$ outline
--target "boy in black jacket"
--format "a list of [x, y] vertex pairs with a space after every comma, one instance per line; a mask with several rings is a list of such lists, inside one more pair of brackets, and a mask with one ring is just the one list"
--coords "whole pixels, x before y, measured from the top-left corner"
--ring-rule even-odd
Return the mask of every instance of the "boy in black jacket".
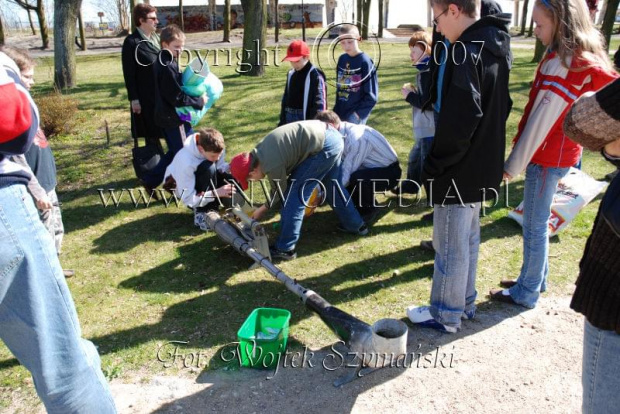
[[162, 158], [157, 166], [143, 176], [142, 182], [148, 192], [162, 183], [167, 166], [171, 163], [175, 155], [183, 146], [186, 136], [193, 133], [189, 120], [182, 120], [176, 112], [175, 107], [191, 106], [198, 110], [202, 109], [208, 99], [205, 93], [199, 97], [193, 97], [186, 94], [182, 91], [182, 74], [179, 70], [177, 59], [184, 47], [185, 35], [176, 25], [169, 25], [160, 34], [162, 49], [157, 60], [154, 64], [156, 87], [155, 122], [163, 129], [168, 151]]
[[435, 206], [434, 217], [433, 246], [436, 252], [430, 306], [407, 308], [407, 314], [412, 322], [447, 332], [456, 332], [460, 327], [461, 319], [471, 319], [475, 314], [475, 282], [480, 236], [479, 214], [482, 202], [496, 197], [502, 178], [505, 147], [505, 125], [510, 106], [508, 83], [510, 64], [510, 38], [507, 28], [509, 21], [502, 15], [477, 18], [481, 0], [432, 0], [432, 7], [435, 18], [433, 22], [445, 39], [447, 53], [438, 53], [437, 60], [445, 63], [436, 71], [431, 97], [438, 119], [433, 145], [424, 163], [422, 178], [430, 201]]
[[310, 50], [307, 44], [301, 40], [295, 40], [288, 46], [286, 57], [281, 61], [289, 61], [292, 67], [287, 76], [287, 80], [281, 106], [280, 120], [278, 126], [284, 125], [293, 122], [304, 120], [310, 120], [314, 119], [318, 112], [326, 110], [327, 106], [327, 98], [325, 78], [324, 73], [313, 65], [310, 61]]

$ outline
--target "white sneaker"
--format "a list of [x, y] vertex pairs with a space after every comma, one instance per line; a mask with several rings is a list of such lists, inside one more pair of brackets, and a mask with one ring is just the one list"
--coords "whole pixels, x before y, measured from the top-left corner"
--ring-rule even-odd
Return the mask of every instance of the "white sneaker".
[[407, 307], [407, 315], [411, 322], [420, 326], [425, 327], [432, 328], [443, 332], [452, 333], [456, 333], [458, 330], [458, 328], [442, 324], [434, 319], [430, 312], [430, 306], [422, 306], [418, 307], [412, 306]]
[[194, 210], [194, 225], [198, 227], [203, 231], [209, 231], [210, 229], [207, 222], [206, 217], [206, 213], [204, 212], [200, 212], [196, 210]]

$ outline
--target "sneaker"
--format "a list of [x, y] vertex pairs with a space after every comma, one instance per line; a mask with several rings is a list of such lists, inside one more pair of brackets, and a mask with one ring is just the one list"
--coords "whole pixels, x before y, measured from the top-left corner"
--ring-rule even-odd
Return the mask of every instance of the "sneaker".
[[510, 294], [504, 294], [504, 291], [508, 292], [508, 290], [502, 289], [491, 289], [489, 293], [490, 298], [491, 300], [506, 303], [515, 305], [519, 305], [520, 304], [516, 303]]
[[475, 316], [476, 312], [475, 308], [469, 311], [464, 311], [460, 318], [463, 320], [473, 320]]
[[428, 222], [432, 222], [433, 220], [433, 211], [429, 212], [431, 213], [424, 214], [421, 218], [422, 221]]
[[370, 225], [376, 221], [378, 217], [379, 211], [375, 209], [367, 213], [361, 215], [362, 218], [366, 225]]
[[194, 225], [200, 228], [201, 230], [206, 232], [211, 230], [207, 222], [206, 215], [206, 213], [204, 212], [194, 210]]
[[436, 321], [432, 316], [430, 312], [430, 307], [426, 306], [414, 307], [416, 306], [409, 306], [407, 309], [407, 315], [411, 322], [420, 326], [425, 327], [432, 328], [441, 331], [449, 333], [456, 333], [459, 328], [444, 325]]
[[425, 250], [432, 252], [435, 252], [434, 249], [432, 242], [432, 240], [422, 240], [420, 243], [420, 247]]
[[75, 275], [75, 271], [72, 269], [63, 269], [63, 274], [65, 278], [70, 278], [74, 276]]
[[337, 230], [338, 230], [345, 233], [355, 234], [360, 236], [364, 236], [368, 234], [368, 228], [366, 224], [364, 224], [356, 231], [352, 231], [345, 228], [340, 224], [337, 226]]
[[296, 259], [297, 255], [295, 251], [296, 250], [284, 251], [280, 250], [272, 246], [269, 249], [272, 260], [284, 260], [288, 261], [291, 260]]

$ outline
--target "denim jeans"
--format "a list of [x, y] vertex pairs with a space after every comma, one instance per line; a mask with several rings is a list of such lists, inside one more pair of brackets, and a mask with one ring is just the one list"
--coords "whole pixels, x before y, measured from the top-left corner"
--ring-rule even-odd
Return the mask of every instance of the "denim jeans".
[[339, 178], [341, 174], [341, 155], [343, 148], [343, 139], [339, 132], [330, 126], [327, 130], [323, 149], [317, 153], [307, 158], [297, 166], [289, 177], [289, 181], [281, 212], [281, 231], [274, 245], [278, 250], [285, 251], [293, 250], [299, 240], [306, 202], [308, 201], [315, 187], [321, 182], [325, 189], [327, 201], [336, 213], [343, 227], [349, 231], [358, 231], [365, 224], [350, 200], [350, 196], [342, 184]]
[[608, 414], [617, 413], [620, 406], [620, 377], [618, 373], [620, 369], [620, 335], [613, 331], [600, 330], [585, 320], [584, 333], [584, 345], [582, 367], [582, 380], [583, 392], [582, 413], [587, 414]]
[[461, 317], [464, 311], [469, 312], [475, 310], [475, 300], [477, 295], [475, 284], [480, 238], [479, 212], [481, 207], [481, 203], [463, 205], [458, 204], [442, 206], [437, 204], [434, 209], [433, 230], [433, 246], [436, 252], [435, 257], [431, 297], [430, 313], [436, 321], [448, 326], [459, 328], [461, 323]]
[[157, 187], [163, 182], [166, 169], [169, 166], [177, 152], [179, 152], [183, 147], [183, 143], [188, 135], [193, 134], [193, 131], [189, 123], [186, 122], [176, 127], [168, 128], [163, 129], [168, 150], [168, 152], [162, 156], [159, 163], [150, 171], [144, 175], [143, 179], [146, 184], [153, 188]]
[[360, 125], [364, 125], [366, 124], [369, 117], [369, 116], [362, 118], [354, 111], [353, 111], [343, 119], [340, 120], [351, 123]]
[[23, 184], [0, 185], [0, 290], [0, 337], [22, 365], [26, 367], [32, 375], [37, 392], [49, 413], [116, 413], [115, 406], [101, 370], [98, 352], [92, 343], [81, 338], [81, 332], [74, 304], [63, 274], [55, 249], [53, 240], [40, 220], [33, 201]]
[[417, 186], [411, 182], [405, 181], [401, 184], [402, 192], [405, 193], [412, 193], [417, 194], [422, 185], [421, 182], [421, 178], [424, 161], [428, 153], [430, 152], [433, 140], [433, 137], [424, 137], [416, 140], [415, 144], [409, 154], [408, 161], [407, 175], [406, 178], [420, 185]]
[[517, 303], [529, 308], [534, 308], [539, 298], [541, 290], [545, 292], [548, 274], [548, 253], [549, 249], [548, 222], [551, 212], [551, 205], [559, 180], [567, 174], [569, 168], [550, 168], [531, 163], [526, 167], [523, 207], [523, 262], [517, 284], [509, 290], [512, 299]]
[[298, 109], [288, 108], [289, 107], [285, 108], [285, 120], [286, 124], [304, 120], [304, 113], [303, 109]]

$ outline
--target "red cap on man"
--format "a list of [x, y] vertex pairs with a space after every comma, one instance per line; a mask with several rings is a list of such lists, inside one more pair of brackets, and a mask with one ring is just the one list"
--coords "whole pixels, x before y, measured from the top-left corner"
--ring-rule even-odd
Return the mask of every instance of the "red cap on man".
[[304, 41], [300, 40], [295, 40], [288, 46], [287, 51], [286, 57], [282, 61], [296, 62], [305, 57], [309, 57], [311, 53], [309, 47]]
[[247, 178], [250, 172], [250, 154], [247, 152], [243, 152], [233, 157], [230, 163], [230, 169], [233, 176], [239, 183], [243, 190], [247, 190], [248, 186]]

